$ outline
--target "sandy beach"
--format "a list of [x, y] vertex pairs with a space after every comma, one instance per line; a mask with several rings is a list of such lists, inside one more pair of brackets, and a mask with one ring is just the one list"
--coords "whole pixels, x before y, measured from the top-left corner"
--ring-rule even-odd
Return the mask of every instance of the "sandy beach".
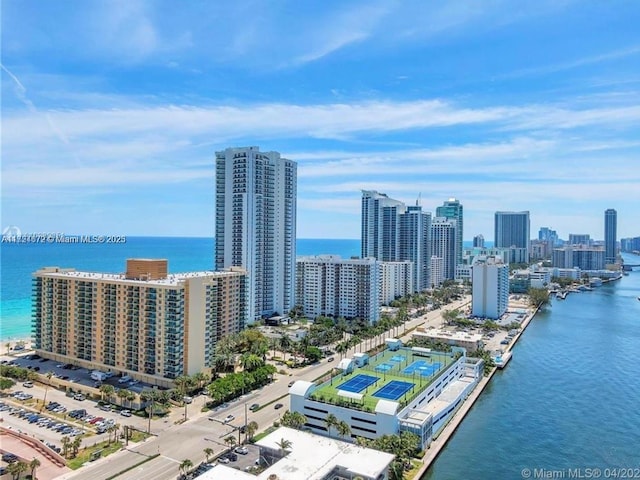
[[[24, 338], [13, 338], [9, 337], [11, 338], [3, 339], [2, 342], [0, 352], [3, 355], [8, 355], [21, 354], [32, 349], [32, 339], [28, 337]], [[16, 347], [20, 347], [21, 346], [24, 348], [18, 348], [16, 351]]]

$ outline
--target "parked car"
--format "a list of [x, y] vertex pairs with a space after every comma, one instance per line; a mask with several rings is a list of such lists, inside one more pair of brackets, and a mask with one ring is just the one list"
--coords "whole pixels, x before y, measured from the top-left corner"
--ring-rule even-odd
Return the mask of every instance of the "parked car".
[[33, 388], [33, 386], [34, 386], [32, 381], [27, 381], [23, 383], [22, 386], [28, 388]]
[[274, 409], [279, 409], [283, 407], [284, 405], [281, 403], [277, 403], [274, 405]]
[[295, 380], [294, 380], [290, 382], [289, 381], [288, 387], [292, 387], [295, 382]]
[[183, 402], [187, 404], [191, 404], [193, 402], [193, 398], [189, 396], [184, 396], [183, 398]]
[[230, 459], [225, 456], [222, 456], [218, 458], [218, 463], [226, 464], [230, 463]]
[[18, 461], [18, 457], [15, 454], [7, 452], [2, 455], [2, 460], [8, 463], [13, 463]]
[[74, 395], [73, 398], [78, 401], [83, 401], [87, 398], [83, 395], [84, 394], [78, 393]]
[[239, 454], [244, 455], [248, 454], [249, 452], [248, 448], [245, 446], [239, 446], [234, 449], [234, 452]]

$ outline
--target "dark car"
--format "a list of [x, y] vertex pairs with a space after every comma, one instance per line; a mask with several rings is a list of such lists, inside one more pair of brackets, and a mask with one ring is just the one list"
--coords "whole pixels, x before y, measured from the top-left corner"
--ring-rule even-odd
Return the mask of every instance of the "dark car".
[[255, 411], [259, 409], [259, 404], [255, 403], [253, 404], [248, 408], [252, 411]]
[[283, 407], [284, 405], [282, 403], [278, 403], [274, 405], [274, 409], [279, 409]]
[[230, 459], [229, 460], [233, 462], [238, 460], [238, 456], [237, 454], [233, 452], [230, 452], [225, 456]]
[[7, 452], [2, 455], [2, 460], [6, 462], [7, 463], [13, 463], [18, 461], [18, 457], [14, 454]]
[[326, 360], [329, 362], [333, 362], [335, 359], [334, 357], [330, 357]]

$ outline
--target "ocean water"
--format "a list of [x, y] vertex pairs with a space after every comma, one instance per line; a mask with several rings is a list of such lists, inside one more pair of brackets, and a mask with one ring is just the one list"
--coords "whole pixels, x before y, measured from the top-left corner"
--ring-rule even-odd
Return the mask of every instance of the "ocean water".
[[[126, 258], [166, 258], [169, 262], [169, 271], [174, 272], [213, 270], [214, 239], [210, 238], [144, 237], [128, 237], [125, 244], [15, 244], [5, 243], [1, 245], [0, 300], [0, 340], [29, 337], [31, 316], [31, 274], [42, 267], [51, 266], [74, 268], [78, 270], [111, 273], [124, 272]], [[337, 254], [345, 258], [360, 255], [360, 241], [348, 239], [297, 239], [297, 255]]]
[[[552, 306], [535, 317], [515, 347], [513, 359], [504, 370], [497, 373], [436, 460], [424, 476], [423, 480], [486, 479], [523, 479], [529, 473], [531, 478], [598, 478], [594, 476], [570, 476], [580, 469], [583, 475], [588, 475], [587, 468], [600, 469], [601, 478], [607, 478], [605, 469], [613, 467], [640, 468], [640, 377], [637, 358], [640, 344], [640, 271], [634, 271], [620, 280], [588, 292], [569, 295], [566, 300], [553, 300]], [[639, 263], [640, 258], [628, 256], [628, 263]], [[540, 474], [557, 471], [555, 477]], [[640, 478], [636, 469], [636, 475], [625, 478]]]

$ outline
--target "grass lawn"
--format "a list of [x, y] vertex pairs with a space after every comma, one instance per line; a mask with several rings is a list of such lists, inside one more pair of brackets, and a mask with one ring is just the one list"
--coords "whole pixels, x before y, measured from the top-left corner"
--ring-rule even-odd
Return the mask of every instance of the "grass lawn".
[[93, 452], [101, 451], [100, 457], [105, 457], [120, 450], [122, 447], [122, 442], [119, 441], [113, 442], [109, 445], [107, 441], [80, 450], [77, 456], [66, 463], [68, 467], [74, 470], [80, 468], [85, 463], [91, 460]]

